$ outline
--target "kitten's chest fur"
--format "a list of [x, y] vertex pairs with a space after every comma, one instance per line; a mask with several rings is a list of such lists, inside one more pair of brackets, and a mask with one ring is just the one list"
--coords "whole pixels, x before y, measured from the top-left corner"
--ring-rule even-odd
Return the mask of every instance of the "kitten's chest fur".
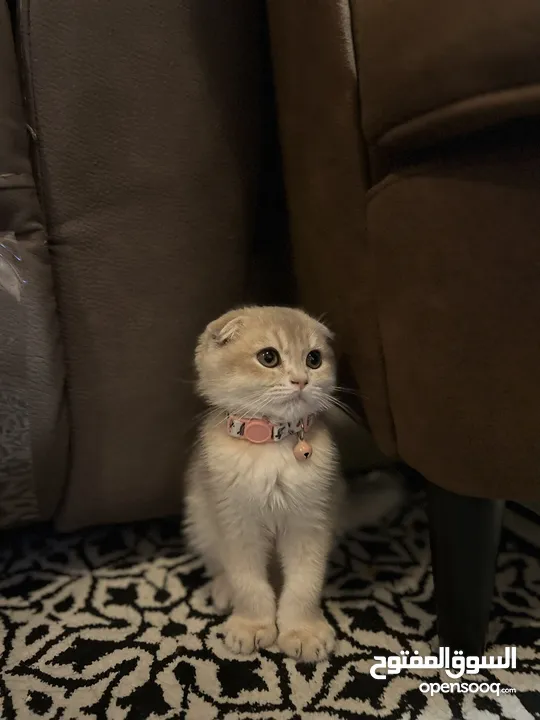
[[298, 461], [292, 452], [297, 440], [296, 436], [291, 436], [279, 442], [257, 445], [219, 433], [205, 437], [204, 455], [209, 474], [219, 486], [218, 493], [225, 493], [229, 502], [266, 514], [278, 514], [282, 512], [301, 512], [307, 510], [306, 505], [317, 506], [325, 502], [332, 490], [333, 484], [338, 481], [337, 462], [337, 453], [328, 430], [322, 424], [310, 431], [308, 439], [313, 449], [312, 457], [306, 461]]

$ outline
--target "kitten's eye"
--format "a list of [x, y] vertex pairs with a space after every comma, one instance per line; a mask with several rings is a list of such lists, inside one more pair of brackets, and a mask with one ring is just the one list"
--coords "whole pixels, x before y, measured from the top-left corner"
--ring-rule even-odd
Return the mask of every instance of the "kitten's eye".
[[270, 347], [271, 348], [266, 348], [257, 353], [257, 358], [260, 363], [265, 367], [269, 368], [273, 368], [279, 365], [280, 361], [280, 357], [278, 351]]
[[322, 353], [318, 350], [313, 350], [308, 353], [306, 360], [306, 364], [309, 368], [313, 369], [317, 369], [321, 366], [322, 362]]

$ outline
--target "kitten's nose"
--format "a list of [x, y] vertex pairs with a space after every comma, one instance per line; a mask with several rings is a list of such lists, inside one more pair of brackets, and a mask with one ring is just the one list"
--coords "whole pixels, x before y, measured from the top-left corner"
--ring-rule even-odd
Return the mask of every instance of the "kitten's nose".
[[305, 388], [308, 383], [308, 382], [307, 378], [296, 378], [290, 380], [291, 384], [298, 387], [301, 391]]

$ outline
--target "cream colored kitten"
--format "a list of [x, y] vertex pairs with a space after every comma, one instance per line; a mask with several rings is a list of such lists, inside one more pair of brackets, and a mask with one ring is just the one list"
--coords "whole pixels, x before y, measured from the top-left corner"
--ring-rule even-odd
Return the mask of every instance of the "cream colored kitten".
[[[200, 338], [195, 355], [199, 392], [214, 410], [205, 419], [187, 477], [186, 528], [191, 543], [202, 556], [212, 579], [212, 596], [217, 611], [233, 610], [225, 625], [225, 644], [234, 653], [250, 653], [255, 649], [276, 643], [288, 655], [306, 662], [325, 659], [334, 647], [334, 632], [321, 613], [320, 602], [327, 562], [344, 506], [344, 484], [340, 475], [337, 451], [324, 420], [335, 385], [335, 365], [329, 329], [300, 310], [274, 307], [251, 307], [229, 312], [210, 324]], [[283, 587], [278, 599], [269, 578], [269, 560], [276, 551], [283, 571]], [[312, 454], [294, 452], [301, 421]], [[265, 433], [272, 437], [258, 445], [247, 437], [261, 440]], [[263, 419], [253, 431], [252, 419]]]

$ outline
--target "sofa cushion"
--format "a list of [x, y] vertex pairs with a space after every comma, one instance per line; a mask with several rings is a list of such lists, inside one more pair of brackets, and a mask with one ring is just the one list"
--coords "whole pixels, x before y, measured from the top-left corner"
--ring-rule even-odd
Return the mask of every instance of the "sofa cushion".
[[540, 114], [540, 55], [538, 51], [540, 32], [540, 4], [532, 0], [499, 1], [487, 4], [479, 0], [457, 0], [451, 3], [434, 3], [427, 0], [407, 0], [390, 3], [377, 0], [353, 0], [351, 6], [362, 106], [363, 129], [371, 145], [396, 148], [427, 145], [444, 138], [479, 129], [518, 117]]
[[457, 140], [443, 163], [439, 158], [391, 175], [371, 191], [368, 208], [368, 227], [375, 258], [378, 289], [378, 312], [389, 392], [400, 458], [432, 481], [455, 492], [483, 497], [538, 500], [540, 496], [540, 444], [538, 440], [540, 405], [538, 321], [540, 316], [540, 247], [537, 230], [540, 225], [540, 147], [538, 130], [531, 121], [529, 129], [524, 122], [519, 127], [494, 129], [472, 148]]

